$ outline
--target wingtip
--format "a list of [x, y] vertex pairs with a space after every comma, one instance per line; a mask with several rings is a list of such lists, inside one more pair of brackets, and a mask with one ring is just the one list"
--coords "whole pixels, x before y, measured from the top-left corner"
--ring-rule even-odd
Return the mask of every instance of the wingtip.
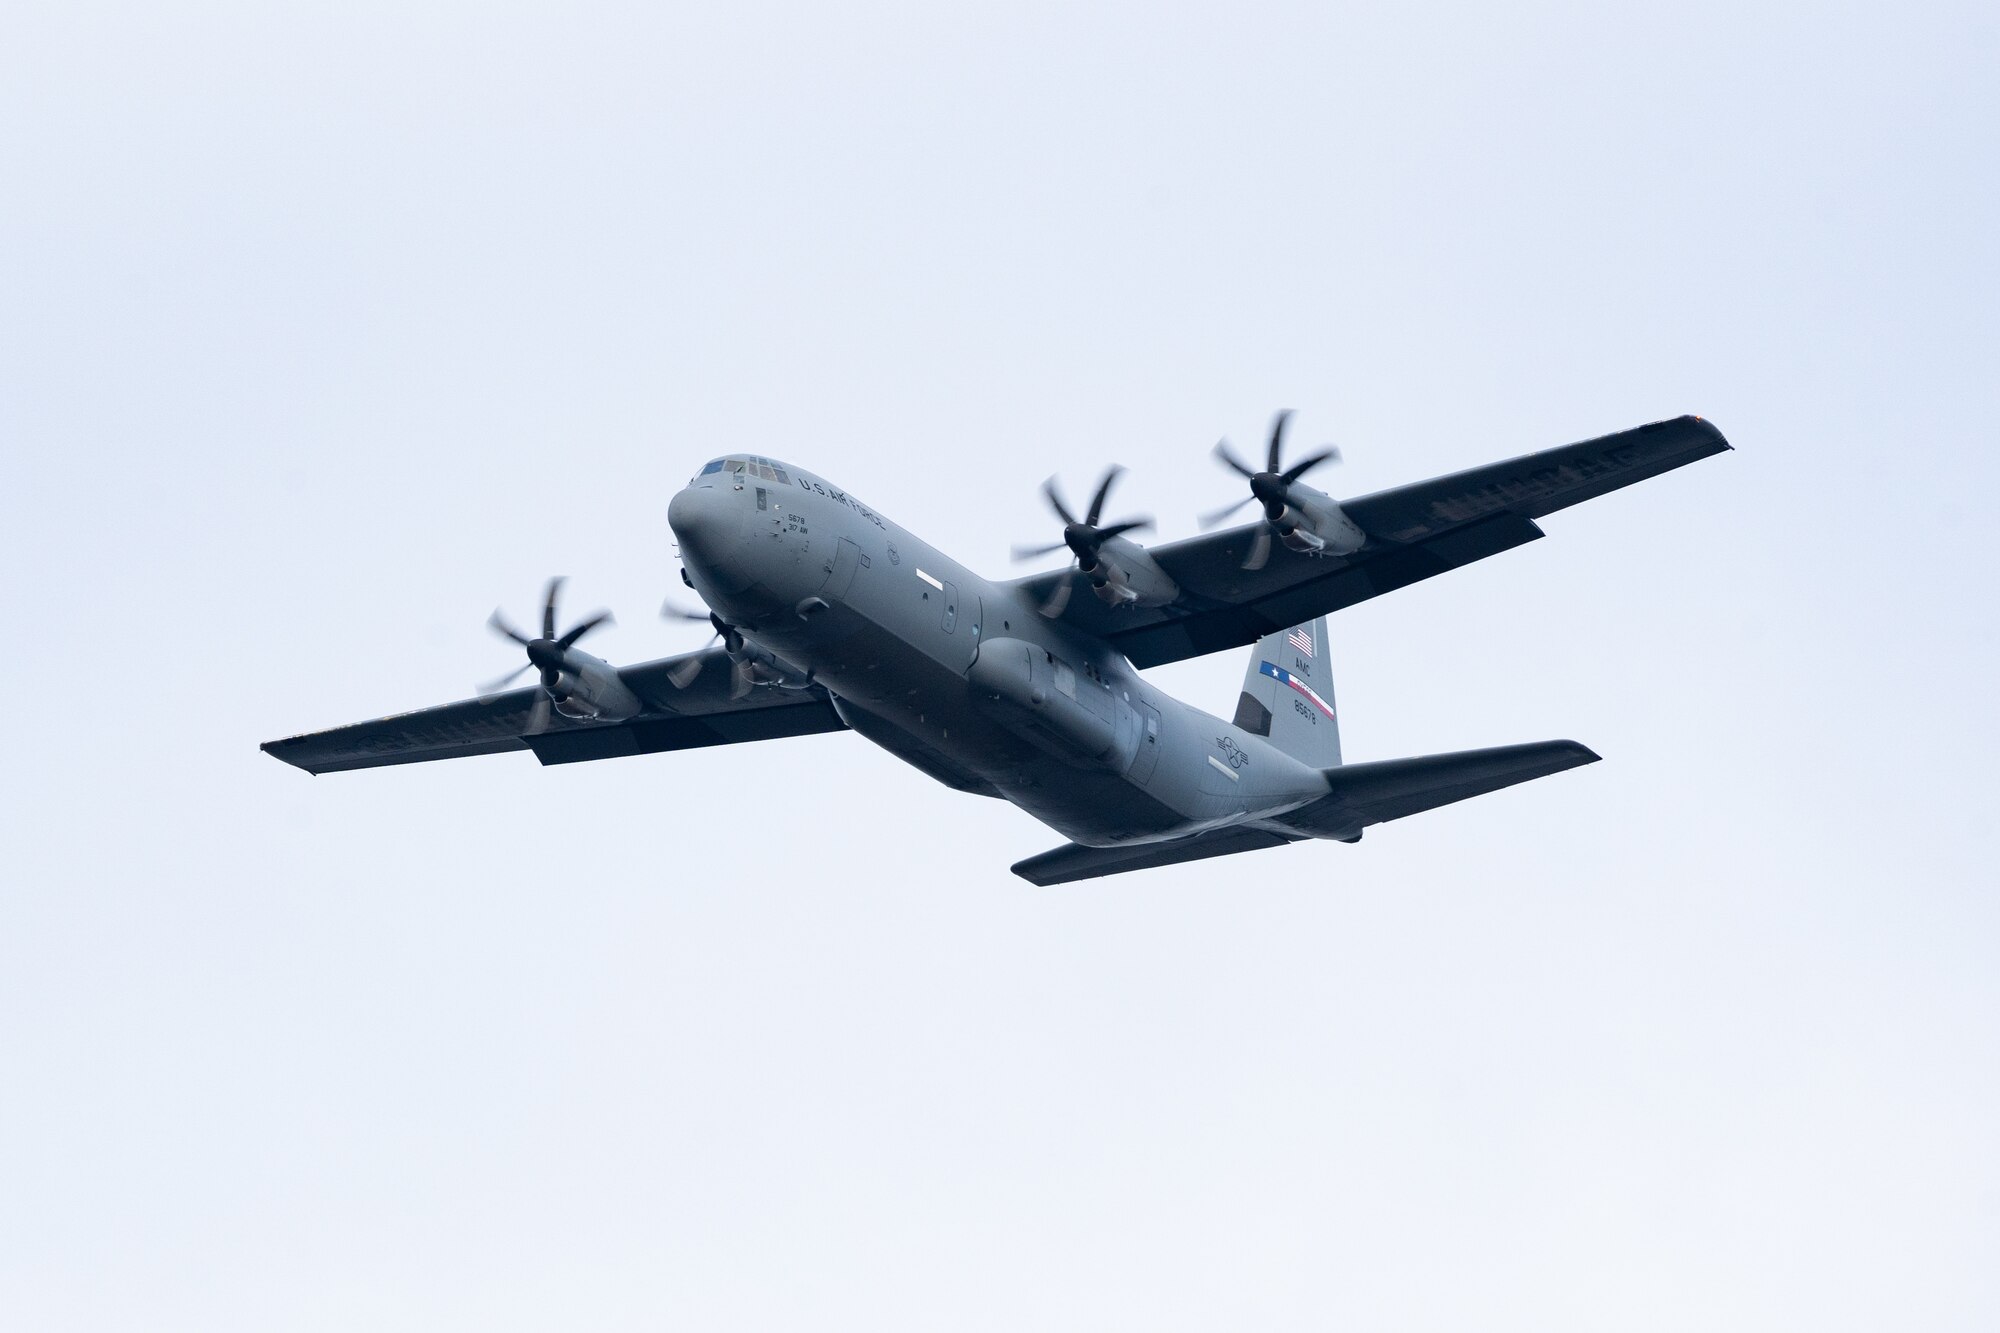
[[297, 758], [284, 753], [285, 748], [303, 738], [294, 737], [263, 742], [259, 746], [260, 750], [286, 765], [307, 773], [311, 776], [319, 776], [320, 770]]
[[1712, 442], [1718, 446], [1720, 451], [1734, 451], [1734, 447], [1715, 424], [1700, 414], [1690, 414], [1684, 419], [1693, 423], [1711, 438]]

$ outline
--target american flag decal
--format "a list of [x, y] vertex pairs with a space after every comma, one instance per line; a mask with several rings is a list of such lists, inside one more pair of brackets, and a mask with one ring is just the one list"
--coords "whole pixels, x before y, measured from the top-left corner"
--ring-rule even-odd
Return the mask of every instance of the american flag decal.
[[1287, 635], [1287, 642], [1307, 658], [1314, 656], [1314, 638], [1311, 624], [1290, 630]]

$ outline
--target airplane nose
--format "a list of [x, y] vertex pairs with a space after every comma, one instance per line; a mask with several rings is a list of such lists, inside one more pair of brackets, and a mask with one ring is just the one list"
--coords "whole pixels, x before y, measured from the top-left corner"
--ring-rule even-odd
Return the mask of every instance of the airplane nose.
[[669, 503], [668, 521], [681, 547], [684, 559], [691, 558], [708, 570], [718, 570], [727, 566], [741, 537], [743, 513], [735, 495], [715, 487], [691, 487], [677, 492]]

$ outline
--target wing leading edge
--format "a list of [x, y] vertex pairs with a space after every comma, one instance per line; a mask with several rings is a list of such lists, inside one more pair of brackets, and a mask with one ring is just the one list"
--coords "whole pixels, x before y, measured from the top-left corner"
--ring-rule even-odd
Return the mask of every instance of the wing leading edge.
[[[814, 687], [802, 690], [759, 687], [740, 700], [730, 698], [730, 661], [720, 648], [619, 669], [620, 677], [646, 707], [636, 718], [614, 723], [579, 722], [555, 714], [541, 733], [529, 734], [538, 688], [520, 689], [265, 743], [260, 748], [277, 758], [313, 774], [525, 750], [547, 765], [846, 730], [824, 690]], [[674, 688], [667, 673], [697, 656], [704, 658], [704, 668], [685, 690]]]
[[[1108, 640], [1141, 668], [1250, 644], [1270, 634], [1540, 538], [1538, 517], [1730, 449], [1716, 427], [1689, 415], [1341, 502], [1342, 508], [1371, 539], [1368, 546], [1348, 557], [1307, 556], [1277, 545], [1259, 571], [1241, 569], [1259, 524], [1248, 524], [1153, 548], [1148, 552], [1182, 589], [1183, 598], [1168, 607], [1115, 609], [1092, 597], [1072, 597], [1061, 618], [1078, 629]], [[1041, 601], [1069, 571], [1060, 569], [1019, 581], [1029, 596]]]

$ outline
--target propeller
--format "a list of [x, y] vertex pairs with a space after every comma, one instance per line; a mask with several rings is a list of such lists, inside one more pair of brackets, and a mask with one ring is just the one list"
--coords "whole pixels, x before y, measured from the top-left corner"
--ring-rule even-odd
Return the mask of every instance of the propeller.
[[566, 668], [568, 651], [587, 634], [614, 621], [609, 612], [598, 612], [558, 636], [556, 629], [558, 592], [565, 578], [558, 576], [549, 580], [545, 592], [540, 635], [532, 638], [510, 624], [497, 608], [487, 622], [493, 632], [518, 644], [526, 651], [527, 662], [506, 675], [479, 688], [480, 696], [490, 696], [504, 689], [527, 670], [539, 668], [542, 691], [535, 704], [529, 730], [533, 734], [545, 728], [548, 722], [551, 693], [560, 684], [560, 674]]
[[678, 689], [686, 689], [700, 674], [706, 663], [706, 649], [718, 642], [722, 644], [732, 663], [731, 700], [744, 698], [756, 683], [755, 667], [747, 652], [743, 635], [713, 612], [699, 612], [682, 608], [669, 599], [661, 606], [661, 615], [666, 620], [710, 624], [714, 631], [710, 638], [690, 654], [686, 660], [667, 672], [668, 679]]
[[696, 623], [709, 623], [715, 626], [715, 633], [689, 656], [687, 660], [667, 672], [668, 678], [677, 689], [686, 689], [699, 674], [704, 664], [702, 653], [722, 636], [721, 621], [711, 613], [697, 612], [680, 607], [669, 599], [661, 605], [661, 617], [666, 620]]
[[1245, 570], [1262, 569], [1270, 557], [1272, 526], [1282, 518], [1290, 502], [1290, 489], [1293, 483], [1322, 464], [1340, 459], [1339, 449], [1328, 446], [1287, 467], [1282, 466], [1283, 438], [1293, 412], [1289, 409], [1279, 411], [1272, 425], [1264, 468], [1258, 471], [1238, 457], [1225, 440], [1218, 442], [1213, 452], [1220, 463], [1249, 481], [1251, 494], [1229, 506], [1200, 516], [1203, 528], [1214, 527], [1254, 501], [1262, 504], [1267, 522], [1258, 528], [1243, 566]]
[[[1015, 546], [1012, 553], [1016, 561], [1028, 560], [1068, 547], [1075, 557], [1077, 570], [1086, 574], [1096, 569], [1102, 544], [1130, 532], [1149, 529], [1154, 525], [1150, 516], [1099, 526], [1108, 495], [1115, 481], [1125, 470], [1115, 463], [1102, 475], [1083, 519], [1077, 518], [1063, 497], [1053, 476], [1044, 482], [1042, 492], [1052, 510], [1064, 523], [1062, 540], [1034, 547]], [[1058, 618], [1066, 608], [1075, 580], [1065, 576], [1041, 608], [1041, 613], [1048, 618]]]

